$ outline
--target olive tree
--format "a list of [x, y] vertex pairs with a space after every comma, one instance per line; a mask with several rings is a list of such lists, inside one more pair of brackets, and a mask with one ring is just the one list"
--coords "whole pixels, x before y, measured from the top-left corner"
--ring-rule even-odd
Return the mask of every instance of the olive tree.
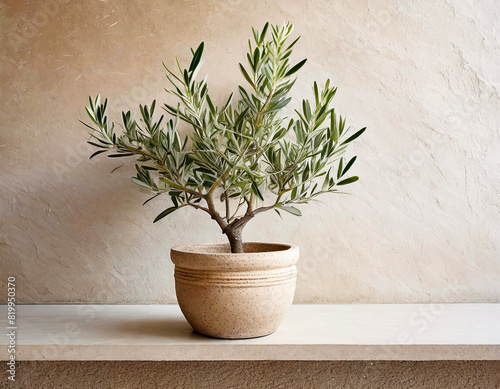
[[[294, 111], [293, 117], [286, 117], [279, 113], [292, 101], [289, 94], [295, 82], [295, 76], [305, 63], [306, 59], [292, 65], [290, 59], [294, 47], [300, 37], [291, 41], [292, 25], [288, 23], [278, 27], [267, 23], [261, 31], [253, 29], [253, 39], [249, 40], [245, 64], [239, 64], [239, 68], [246, 82], [246, 86], [238, 86], [238, 99], [234, 98], [232, 93], [220, 108], [210, 98], [206, 79], [197, 79], [204, 49], [204, 42], [193, 52], [189, 68], [183, 68], [176, 57], [176, 70], [164, 65], [171, 88], [166, 90], [179, 100], [176, 106], [165, 104], [163, 108], [169, 117], [155, 115], [156, 100], [149, 105], [140, 105], [140, 118], [136, 120], [130, 111], [122, 113], [121, 124], [109, 121], [106, 111], [107, 100], [89, 98], [89, 106], [85, 108], [92, 123], [85, 125], [91, 129], [89, 143], [98, 149], [90, 158], [105, 152], [109, 158], [124, 157], [136, 157], [136, 175], [131, 179], [134, 183], [151, 191], [153, 195], [145, 203], [161, 195], [169, 197], [172, 204], [156, 217], [155, 222], [184, 207], [191, 207], [206, 213], [216, 222], [229, 241], [233, 253], [243, 253], [242, 231], [248, 222], [259, 214], [270, 210], [287, 212], [297, 216], [302, 213], [294, 206], [312, 201], [322, 194], [339, 192], [339, 187], [358, 181], [358, 176], [346, 176], [356, 159], [355, 155], [347, 161], [343, 156], [349, 143], [361, 135], [366, 127], [351, 134], [344, 118], [336, 113], [331, 104], [337, 90], [328, 79], [323, 86], [314, 81], [312, 98], [302, 100], [301, 106]], [[191, 134], [182, 137], [180, 130], [184, 130], [181, 122], [187, 124]]]

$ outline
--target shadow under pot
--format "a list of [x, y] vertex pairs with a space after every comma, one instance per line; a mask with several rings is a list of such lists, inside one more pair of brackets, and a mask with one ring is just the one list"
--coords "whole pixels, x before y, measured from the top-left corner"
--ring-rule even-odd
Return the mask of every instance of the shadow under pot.
[[274, 332], [282, 321], [293, 301], [296, 283], [296, 266], [299, 256], [299, 246], [285, 244], [263, 243], [244, 242], [244, 253], [231, 254], [229, 244], [199, 244], [174, 247], [171, 251], [171, 258], [175, 266], [175, 284], [178, 303], [186, 319], [196, 332], [211, 337], [231, 339], [253, 338], [268, 335]]

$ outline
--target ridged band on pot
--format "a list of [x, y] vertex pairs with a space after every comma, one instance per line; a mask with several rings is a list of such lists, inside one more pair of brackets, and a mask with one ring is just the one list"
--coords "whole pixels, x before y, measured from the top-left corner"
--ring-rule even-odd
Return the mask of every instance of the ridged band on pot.
[[244, 243], [244, 253], [231, 254], [229, 244], [202, 244], [176, 247], [171, 250], [171, 257], [175, 267], [175, 280], [177, 297], [182, 312], [195, 331], [209, 336], [223, 338], [249, 338], [267, 335], [275, 331], [285, 315], [293, 300], [296, 280], [296, 265], [299, 255], [299, 249], [294, 244]]

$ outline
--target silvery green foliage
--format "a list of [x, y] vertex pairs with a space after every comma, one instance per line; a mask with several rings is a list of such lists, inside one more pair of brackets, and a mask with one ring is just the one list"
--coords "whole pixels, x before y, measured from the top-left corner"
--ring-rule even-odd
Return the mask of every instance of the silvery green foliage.
[[[301, 212], [293, 205], [306, 203], [325, 193], [337, 192], [340, 187], [358, 180], [357, 176], [346, 176], [357, 157], [346, 160], [342, 157], [348, 144], [361, 135], [365, 128], [350, 135], [344, 119], [330, 105], [337, 90], [328, 79], [323, 87], [314, 82], [312, 101], [305, 99], [292, 118], [282, 117], [279, 112], [292, 101], [288, 95], [295, 82], [294, 76], [305, 63], [305, 59], [292, 65], [289, 60], [298, 38], [290, 42], [291, 24], [286, 23], [282, 26], [265, 25], [262, 31], [253, 30], [253, 39], [248, 42], [247, 63], [238, 65], [247, 85], [238, 87], [239, 98], [234, 99], [232, 93], [222, 107], [216, 106], [210, 98], [206, 80], [197, 80], [204, 48], [203, 42], [194, 52], [190, 65], [186, 70], [177, 61], [177, 69], [173, 70], [165, 66], [172, 93], [180, 100], [177, 106], [163, 105], [170, 119], [155, 114], [156, 100], [149, 106], [140, 106], [140, 119], [136, 120], [130, 111], [122, 114], [122, 130], [108, 119], [106, 112], [107, 101], [102, 102], [99, 96], [93, 100], [89, 97], [89, 106], [85, 108], [93, 124], [90, 143], [98, 149], [92, 156], [108, 152], [110, 158], [132, 156], [137, 157], [135, 183], [150, 190], [156, 196], [163, 194], [169, 195], [173, 205], [156, 217], [155, 222], [181, 207], [190, 206], [207, 212], [218, 222], [223, 231], [243, 224], [258, 213], [272, 209], [286, 211], [298, 216]], [[179, 132], [181, 122], [187, 123], [192, 130], [190, 137], [182, 137]], [[215, 198], [225, 204], [225, 211], [218, 213]]]

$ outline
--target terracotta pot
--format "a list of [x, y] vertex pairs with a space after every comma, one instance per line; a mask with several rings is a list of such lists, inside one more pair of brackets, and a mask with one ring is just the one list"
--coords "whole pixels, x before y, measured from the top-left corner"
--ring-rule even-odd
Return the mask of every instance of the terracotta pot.
[[175, 286], [179, 305], [185, 317], [196, 332], [212, 337], [233, 339], [258, 337], [271, 334], [277, 329], [293, 301], [296, 281], [296, 265], [299, 255], [299, 249], [296, 245], [263, 243], [244, 243], [244, 253], [231, 254], [229, 244], [200, 244], [176, 247], [171, 250], [171, 258], [175, 266]]

